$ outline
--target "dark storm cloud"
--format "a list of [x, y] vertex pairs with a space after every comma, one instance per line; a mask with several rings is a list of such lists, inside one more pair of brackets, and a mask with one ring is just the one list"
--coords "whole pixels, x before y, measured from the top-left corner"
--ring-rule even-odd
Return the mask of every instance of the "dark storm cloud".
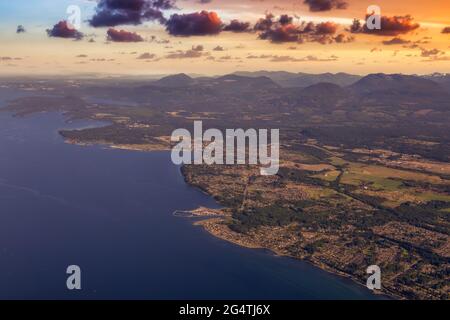
[[78, 40], [82, 39], [84, 35], [80, 32], [78, 31], [66, 21], [61, 21], [54, 25], [52, 29], [48, 29], [46, 30], [49, 37], [70, 38], [76, 39]]
[[[350, 29], [351, 32], [356, 33], [363, 33], [384, 36], [397, 36], [401, 34], [405, 34], [415, 30], [421, 26], [419, 24], [414, 22], [414, 18], [409, 15], [403, 16], [391, 16], [393, 17], [383, 16], [381, 18], [381, 29], [377, 29], [371, 30], [367, 28], [366, 24], [362, 24], [359, 20], [355, 19]], [[366, 19], [371, 16], [370, 15], [366, 17]]]
[[238, 32], [244, 32], [249, 31], [250, 27], [250, 23], [246, 22], [242, 22], [238, 20], [234, 19], [236, 20], [233, 20], [227, 25], [223, 28], [223, 31], [228, 31], [240, 33]]
[[141, 42], [144, 40], [141, 36], [136, 33], [123, 30], [118, 30], [111, 28], [109, 28], [107, 32], [107, 37], [108, 41], [119, 42]]
[[325, 11], [329, 11], [335, 9], [346, 9], [348, 8], [348, 4], [346, 1], [342, 0], [304, 0], [305, 1], [303, 2], [309, 6], [309, 10], [313, 12]]
[[166, 20], [163, 15], [163, 10], [166, 10], [174, 8], [174, 0], [100, 0], [97, 5], [95, 14], [89, 22], [94, 27], [111, 27], [119, 25], [138, 25], [144, 22], [154, 20], [164, 24]]
[[222, 22], [218, 15], [214, 12], [203, 11], [199, 12], [185, 14], [174, 14], [170, 17], [166, 23], [166, 29], [169, 34], [176, 36], [191, 36], [212, 35], [220, 33], [222, 30]]
[[268, 12], [264, 18], [260, 18], [255, 25], [254, 28], [257, 31], [265, 31], [269, 29], [273, 26], [274, 23], [273, 18], [274, 20], [274, 15]]
[[293, 22], [293, 17], [290, 16], [286, 14], [282, 14], [284, 15], [281, 15], [279, 19], [279, 23], [283, 25], [290, 24]]

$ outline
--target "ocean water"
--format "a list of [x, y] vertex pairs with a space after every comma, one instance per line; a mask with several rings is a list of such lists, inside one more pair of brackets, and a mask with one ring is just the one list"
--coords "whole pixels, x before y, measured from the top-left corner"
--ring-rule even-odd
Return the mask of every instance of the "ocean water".
[[[218, 239], [192, 224], [192, 220], [173, 216], [173, 211], [193, 209], [201, 205], [217, 207], [213, 199], [185, 183], [178, 167], [171, 164], [169, 152], [146, 153], [107, 149], [101, 146], [85, 147], [65, 144], [58, 133], [58, 129], [84, 127], [98, 124], [87, 121], [66, 124], [60, 114], [40, 114], [22, 118], [14, 118], [9, 114], [0, 112], [0, 299], [7, 299], [380, 299], [365, 288], [347, 279], [330, 274], [305, 262], [273, 255], [265, 251], [242, 248]], [[66, 287], [66, 267], [77, 264], [81, 269], [81, 290], [69, 291]]]

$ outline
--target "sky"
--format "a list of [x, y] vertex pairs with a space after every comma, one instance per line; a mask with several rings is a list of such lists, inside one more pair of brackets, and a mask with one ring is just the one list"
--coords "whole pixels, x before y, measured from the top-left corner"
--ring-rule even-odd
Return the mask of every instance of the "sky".
[[[450, 74], [450, 0], [276, 0], [9, 0], [0, 0], [0, 75], [83, 74], [87, 73], [119, 75], [153, 75], [181, 73], [204, 75], [216, 75], [242, 71], [264, 70], [314, 73], [333, 72], [344, 72], [356, 74], [385, 73], [427, 74], [437, 72]], [[370, 5], [378, 5], [381, 29], [372, 30], [365, 17], [375, 12], [367, 10]], [[68, 7], [79, 8], [79, 17], [73, 12], [67, 12]]]

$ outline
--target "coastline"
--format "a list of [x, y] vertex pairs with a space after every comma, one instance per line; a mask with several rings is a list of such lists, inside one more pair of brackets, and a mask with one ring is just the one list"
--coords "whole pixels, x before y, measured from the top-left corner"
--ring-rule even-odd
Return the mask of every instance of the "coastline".
[[[310, 259], [306, 257], [297, 257], [277, 248], [262, 245], [251, 241], [248, 236], [234, 232], [228, 228], [225, 222], [225, 218], [206, 217], [203, 220], [194, 222], [193, 225], [201, 227], [210, 234], [215, 237], [222, 240], [238, 246], [250, 249], [260, 249], [267, 250], [276, 256], [283, 257], [287, 257], [292, 259], [299, 260], [309, 263], [315, 267], [340, 277], [343, 277], [352, 281], [362, 287], [366, 287], [365, 283], [350, 274], [346, 273], [334, 268], [330, 267], [324, 263], [316, 259]], [[402, 299], [402, 297], [385, 289], [371, 292], [375, 295], [382, 295], [389, 299]]]
[[64, 142], [68, 144], [76, 145], [81, 146], [92, 146], [97, 145], [104, 146], [111, 149], [134, 151], [148, 152], [155, 151], [170, 151], [170, 146], [162, 142], [159, 144], [153, 143], [155, 144], [116, 144], [106, 141], [94, 141], [86, 142], [75, 139], [64, 138]]
[[[250, 249], [262, 249], [270, 251], [277, 256], [290, 258], [306, 262], [320, 269], [335, 275], [346, 278], [361, 286], [365, 287], [365, 283], [352, 275], [331, 267], [316, 259], [303, 256], [295, 256], [277, 247], [265, 245], [254, 240], [251, 236], [244, 234], [235, 232], [230, 229], [226, 223], [227, 218], [231, 217], [230, 213], [226, 211], [229, 208], [215, 209], [201, 207], [193, 210], [177, 210], [172, 214], [184, 218], [202, 218], [201, 220], [193, 222], [193, 225], [202, 228], [211, 235], [219, 239], [238, 246]], [[159, 151], [170, 151], [170, 146], [163, 143], [159, 144], [144, 144], [126, 145], [116, 144], [105, 141], [97, 141], [85, 142], [74, 139], [64, 139], [65, 143], [82, 146], [87, 146], [100, 145], [112, 149], [146, 152]], [[373, 291], [373, 295], [383, 295], [391, 299], [402, 299], [402, 297], [385, 289], [380, 291]], [[193, 187], [198, 187], [189, 182], [181, 169], [185, 183]], [[214, 197], [205, 190], [199, 189], [210, 197]]]

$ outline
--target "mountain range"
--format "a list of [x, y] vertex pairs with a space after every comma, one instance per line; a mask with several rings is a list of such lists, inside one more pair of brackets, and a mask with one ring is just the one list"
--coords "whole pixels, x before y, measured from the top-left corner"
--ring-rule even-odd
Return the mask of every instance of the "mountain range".
[[[270, 89], [279, 87], [284, 88], [307, 88], [322, 83], [333, 84], [343, 88], [348, 87], [352, 92], [365, 94], [372, 93], [388, 93], [405, 94], [413, 96], [425, 92], [431, 94], [442, 94], [443, 90], [450, 94], [450, 74], [442, 74], [438, 73], [430, 75], [418, 76], [420, 75], [386, 74], [380, 73], [361, 76], [344, 73], [338, 73], [334, 74], [330, 73], [316, 74], [281, 72], [259, 71], [257, 72], [240, 72], [218, 77], [191, 77], [183, 73], [164, 77], [150, 83], [155, 86], [177, 88], [198, 85], [206, 86], [223, 85], [230, 87], [244, 85], [253, 87], [260, 85], [262, 89]], [[329, 86], [327, 88], [334, 88], [333, 93], [338, 88]], [[313, 87], [317, 93], [318, 87]]]

